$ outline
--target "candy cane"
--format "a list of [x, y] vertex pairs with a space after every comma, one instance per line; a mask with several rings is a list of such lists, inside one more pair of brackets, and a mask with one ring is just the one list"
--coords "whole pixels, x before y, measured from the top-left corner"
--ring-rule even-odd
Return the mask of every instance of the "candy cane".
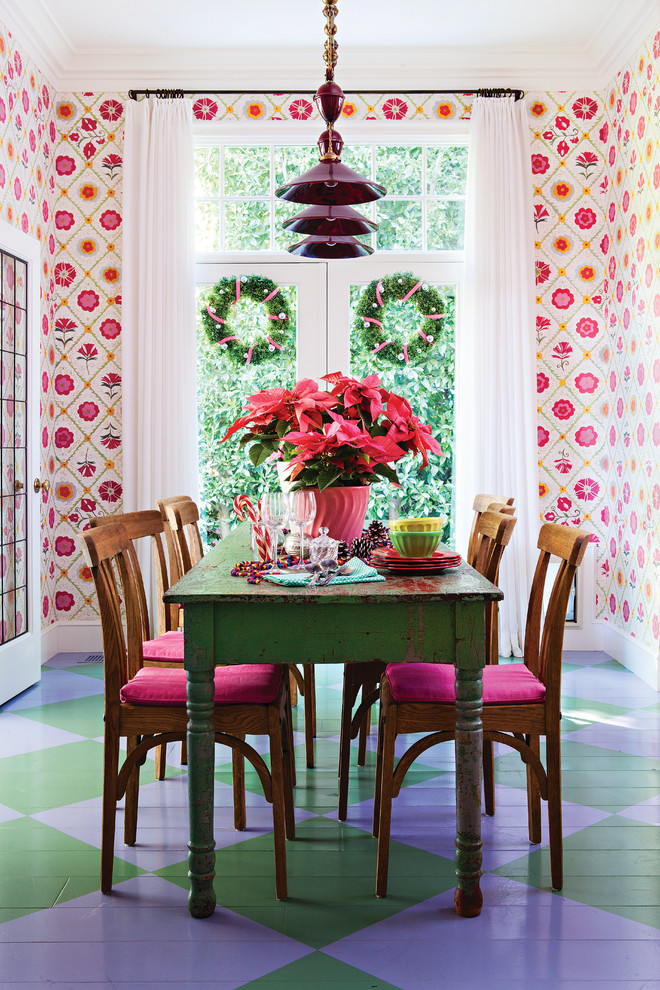
[[233, 499], [233, 507], [237, 516], [240, 521], [245, 521], [245, 513], [247, 512], [250, 521], [254, 523], [258, 521], [258, 516], [257, 511], [249, 497], [245, 494], [241, 494]]

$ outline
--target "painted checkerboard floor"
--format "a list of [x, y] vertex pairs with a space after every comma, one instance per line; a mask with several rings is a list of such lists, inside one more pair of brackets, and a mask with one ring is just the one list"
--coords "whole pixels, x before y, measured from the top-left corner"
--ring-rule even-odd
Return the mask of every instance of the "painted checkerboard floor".
[[[0, 985], [6, 990], [48, 986], [53, 990], [240, 988], [255, 990], [437, 990], [550, 990], [660, 990], [660, 707], [658, 694], [604, 654], [568, 654], [564, 655], [563, 762], [565, 888], [561, 894], [550, 892], [545, 806], [543, 845], [531, 848], [527, 839], [524, 770], [516, 754], [500, 749], [496, 759], [496, 817], [484, 820], [484, 909], [479, 919], [457, 919], [453, 910], [454, 771], [451, 743], [429, 750], [412, 769], [394, 806], [389, 896], [381, 901], [374, 896], [376, 842], [370, 835], [373, 749], [364, 770], [353, 766], [348, 823], [336, 822], [338, 729], [341, 694], [341, 667], [317, 668], [318, 730], [315, 770], [305, 770], [302, 736], [297, 734], [297, 840], [288, 844], [289, 900], [275, 901], [269, 809], [251, 777], [247, 832], [235, 833], [231, 821], [230, 764], [222, 747], [216, 747], [217, 910], [211, 920], [192, 920], [186, 910], [186, 776], [178, 762], [178, 746], [170, 747], [167, 780], [155, 783], [151, 760], [143, 767], [137, 846], [123, 847], [118, 826], [113, 895], [98, 892], [102, 742], [102, 665], [77, 654], [58, 655], [44, 669], [41, 683], [0, 708]], [[297, 727], [302, 728], [302, 703], [295, 712]]]

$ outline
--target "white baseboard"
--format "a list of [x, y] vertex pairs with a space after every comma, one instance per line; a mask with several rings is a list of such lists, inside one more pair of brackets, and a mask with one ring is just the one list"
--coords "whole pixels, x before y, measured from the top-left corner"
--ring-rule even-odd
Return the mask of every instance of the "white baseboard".
[[591, 649], [598, 649], [605, 652], [618, 662], [636, 675], [655, 690], [660, 691], [660, 655], [641, 644], [618, 630], [609, 623], [603, 622], [595, 622], [594, 627], [597, 644]]
[[54, 623], [42, 630], [41, 652], [42, 658], [42, 664], [57, 654], [65, 652], [70, 653], [74, 652], [87, 653], [102, 652], [102, 635], [100, 621], [89, 621], [87, 622], [66, 622]]

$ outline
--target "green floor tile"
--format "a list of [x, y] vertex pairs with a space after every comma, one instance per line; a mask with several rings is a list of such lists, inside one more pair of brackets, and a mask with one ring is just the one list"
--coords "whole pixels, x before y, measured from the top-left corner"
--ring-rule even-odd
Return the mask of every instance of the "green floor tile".
[[65, 669], [71, 672], [103, 681], [104, 673], [104, 664], [101, 662], [91, 662], [87, 664], [79, 664]]
[[92, 695], [87, 697], [60, 702], [33, 709], [27, 709], [20, 712], [21, 716], [37, 722], [49, 725], [93, 739], [103, 736], [104, 730], [103, 714], [104, 708], [104, 700], [103, 695]]
[[101, 796], [102, 787], [102, 767], [103, 743], [87, 740], [0, 759], [0, 790], [3, 804], [23, 813], [28, 814]]
[[[287, 865], [289, 896], [286, 902], [274, 903], [274, 867], [272, 839], [267, 835], [218, 851], [216, 889], [218, 903], [315, 948], [320, 948], [431, 897], [455, 887], [454, 861], [394, 842], [391, 847], [388, 897], [375, 897], [376, 842], [370, 834], [343, 824], [313, 819], [297, 826], [295, 841], [287, 843]], [[157, 872], [188, 889], [187, 862]]]
[[241, 986], [240, 990], [290, 990], [294, 988], [320, 990], [400, 990], [400, 988], [322, 953], [317, 951], [270, 974]]

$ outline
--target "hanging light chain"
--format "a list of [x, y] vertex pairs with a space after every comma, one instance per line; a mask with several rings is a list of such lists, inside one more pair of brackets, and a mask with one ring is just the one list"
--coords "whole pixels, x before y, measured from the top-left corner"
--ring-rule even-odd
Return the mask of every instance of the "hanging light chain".
[[323, 12], [327, 20], [325, 31], [327, 38], [324, 49], [324, 60], [326, 64], [326, 81], [332, 81], [334, 77], [334, 69], [337, 63], [337, 43], [334, 37], [337, 29], [334, 20], [337, 15], [337, 5], [336, 0], [327, 0], [323, 8]]

